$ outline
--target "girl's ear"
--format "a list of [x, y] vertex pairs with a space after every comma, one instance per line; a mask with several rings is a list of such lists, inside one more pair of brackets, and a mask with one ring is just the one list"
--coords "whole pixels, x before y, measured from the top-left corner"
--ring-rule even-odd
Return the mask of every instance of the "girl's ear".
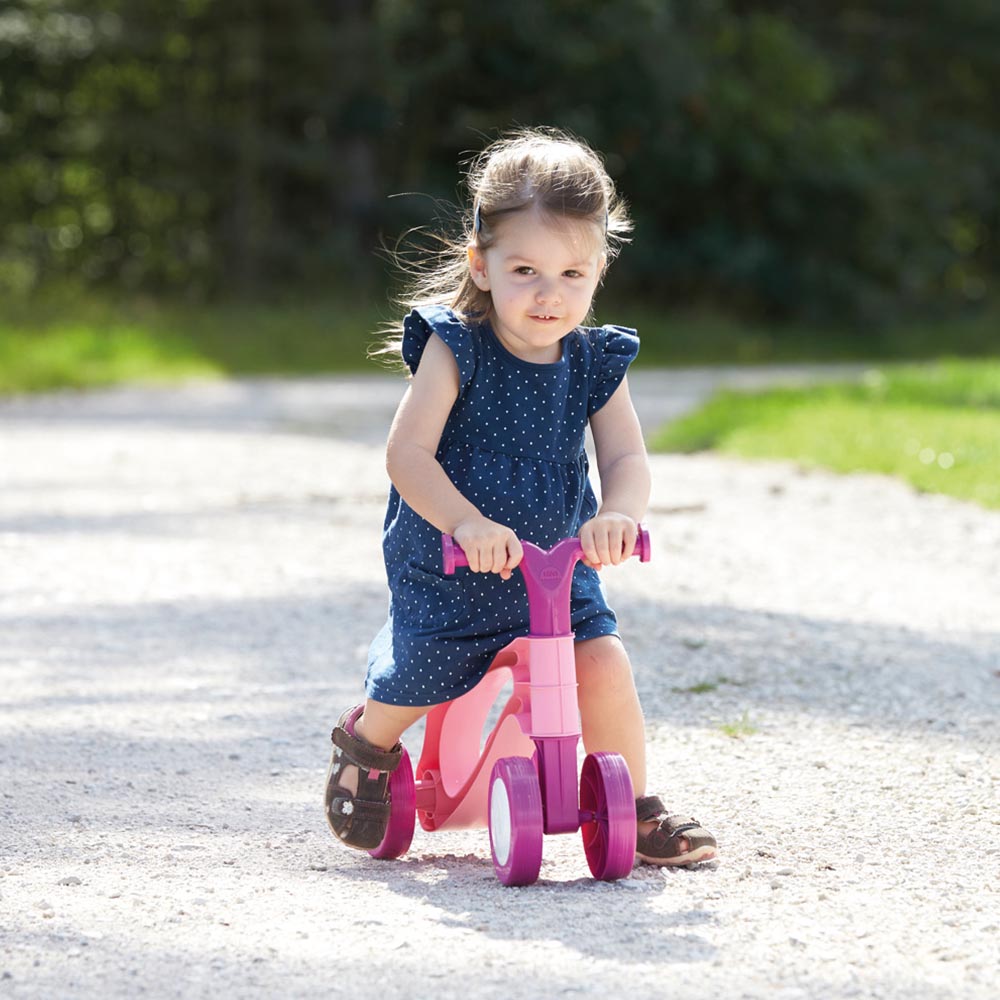
[[482, 291], [489, 291], [490, 287], [486, 266], [486, 262], [479, 248], [474, 245], [470, 244], [467, 249], [469, 263], [470, 275], [475, 285]]

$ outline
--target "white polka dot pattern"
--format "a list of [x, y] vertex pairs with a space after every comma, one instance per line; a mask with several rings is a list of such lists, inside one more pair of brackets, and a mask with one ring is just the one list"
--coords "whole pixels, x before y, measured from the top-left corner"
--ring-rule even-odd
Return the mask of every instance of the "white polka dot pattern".
[[[639, 342], [633, 331], [613, 326], [578, 329], [564, 339], [562, 359], [552, 364], [531, 364], [507, 352], [487, 324], [468, 328], [443, 306], [412, 311], [404, 321], [403, 358], [415, 372], [432, 331], [450, 347], [459, 367], [460, 393], [442, 434], [437, 456], [455, 486], [487, 516], [511, 527], [519, 537], [547, 547], [575, 533], [597, 510], [584, 444], [587, 420], [613, 395], [638, 351]], [[383, 548], [391, 596], [388, 619], [370, 647], [366, 689], [369, 696], [387, 704], [430, 705], [449, 700], [474, 687], [500, 649], [528, 631], [527, 596], [519, 573], [506, 583], [495, 574], [476, 574], [460, 568], [453, 578], [443, 575], [439, 532], [409, 508], [392, 487], [384, 527]], [[604, 599], [597, 572], [578, 563], [574, 573], [571, 620], [578, 640], [617, 633], [616, 618]]]

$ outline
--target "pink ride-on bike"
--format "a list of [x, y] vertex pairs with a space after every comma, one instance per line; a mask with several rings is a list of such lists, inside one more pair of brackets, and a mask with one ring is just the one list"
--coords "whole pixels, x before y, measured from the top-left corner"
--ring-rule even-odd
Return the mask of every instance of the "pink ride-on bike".
[[[541, 866], [543, 835], [581, 831], [589, 869], [598, 880], [617, 880], [632, 870], [636, 846], [636, 811], [632, 783], [624, 760], [619, 754], [602, 752], [587, 755], [578, 779], [577, 754], [580, 731], [570, 599], [573, 569], [584, 554], [578, 538], [567, 538], [548, 551], [526, 542], [520, 566], [528, 591], [530, 633], [500, 650], [479, 685], [459, 698], [434, 707], [427, 716], [425, 740], [415, 776], [406, 750], [390, 781], [391, 812], [384, 840], [368, 853], [375, 858], [396, 859], [410, 847], [417, 816], [426, 831], [488, 826], [495, 870], [503, 885], [529, 885], [537, 879]], [[465, 555], [449, 535], [443, 537], [444, 572], [452, 574], [456, 566], [468, 565]], [[512, 681], [514, 688], [482, 746], [481, 737], [488, 717], [504, 687]], [[634, 553], [645, 563], [651, 557], [648, 531], [641, 527]]]

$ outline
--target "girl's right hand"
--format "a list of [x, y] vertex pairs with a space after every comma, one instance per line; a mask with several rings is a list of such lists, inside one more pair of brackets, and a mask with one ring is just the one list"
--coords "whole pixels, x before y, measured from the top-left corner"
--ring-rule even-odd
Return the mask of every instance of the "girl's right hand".
[[516, 535], [511, 529], [483, 516], [478, 516], [461, 522], [452, 533], [454, 538], [466, 555], [470, 569], [475, 572], [497, 572], [503, 580], [508, 580], [523, 557], [523, 549]]

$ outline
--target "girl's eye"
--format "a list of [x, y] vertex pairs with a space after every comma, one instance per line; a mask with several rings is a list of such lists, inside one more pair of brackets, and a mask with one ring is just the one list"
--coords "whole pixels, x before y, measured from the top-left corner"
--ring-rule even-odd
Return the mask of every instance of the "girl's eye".
[[572, 278], [583, 277], [582, 272], [575, 270], [569, 270], [564, 273], [566, 277]]
[[528, 266], [520, 266], [515, 269], [515, 273], [525, 275], [533, 273], [533, 269]]

